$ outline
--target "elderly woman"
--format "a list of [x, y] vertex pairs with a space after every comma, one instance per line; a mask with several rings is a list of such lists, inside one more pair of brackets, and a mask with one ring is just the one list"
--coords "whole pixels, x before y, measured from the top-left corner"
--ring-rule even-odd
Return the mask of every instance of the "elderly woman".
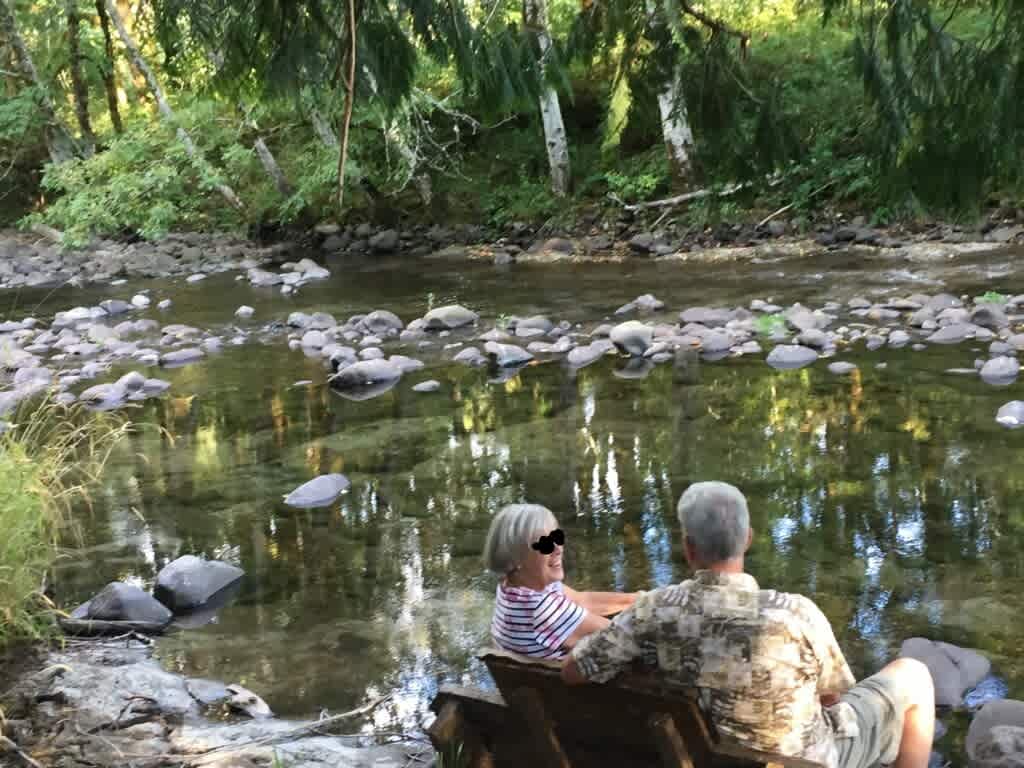
[[503, 508], [492, 521], [485, 545], [484, 555], [488, 568], [502, 577], [497, 587], [496, 602], [491, 628], [495, 642], [506, 650], [525, 655], [553, 659], [563, 658], [579, 639], [608, 625], [607, 616], [620, 612], [633, 604], [637, 595], [609, 592], [578, 592], [564, 585], [563, 552], [565, 537], [552, 512], [543, 506], [531, 504], [513, 504]]

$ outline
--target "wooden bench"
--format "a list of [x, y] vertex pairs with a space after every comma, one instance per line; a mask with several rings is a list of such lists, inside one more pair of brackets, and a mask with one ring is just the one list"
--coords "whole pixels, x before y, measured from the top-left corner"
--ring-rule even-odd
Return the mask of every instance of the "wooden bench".
[[560, 680], [560, 663], [529, 658], [488, 648], [477, 656], [485, 662], [500, 692], [490, 692], [457, 686], [443, 686], [430, 705], [437, 716], [427, 733], [444, 761], [443, 768], [658, 768], [751, 768], [772, 765], [788, 768], [822, 768], [819, 764], [807, 760], [753, 751], [718, 738], [698, 707], [695, 690], [676, 686], [640, 670], [618, 676], [612, 684], [567, 686]]

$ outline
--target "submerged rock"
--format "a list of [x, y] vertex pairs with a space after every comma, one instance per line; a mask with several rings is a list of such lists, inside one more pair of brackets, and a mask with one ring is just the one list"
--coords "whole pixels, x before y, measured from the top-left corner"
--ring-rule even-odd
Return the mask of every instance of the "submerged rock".
[[158, 573], [154, 590], [154, 596], [175, 613], [189, 612], [204, 607], [220, 593], [237, 583], [244, 575], [244, 571], [236, 566], [217, 560], [207, 560], [191, 555], [183, 555], [166, 566]]
[[284, 503], [290, 506], [300, 508], [314, 508], [328, 506], [334, 502], [343, 491], [350, 487], [350, 482], [345, 475], [337, 473], [321, 475], [301, 485], [290, 493], [284, 496]]
[[161, 355], [159, 361], [162, 366], [170, 368], [177, 367], [193, 363], [203, 358], [205, 354], [203, 350], [199, 348], [191, 347], [177, 350]]

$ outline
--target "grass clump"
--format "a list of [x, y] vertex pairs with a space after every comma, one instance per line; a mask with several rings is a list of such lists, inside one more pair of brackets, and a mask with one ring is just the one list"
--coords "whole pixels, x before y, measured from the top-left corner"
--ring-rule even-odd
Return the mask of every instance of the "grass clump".
[[75, 531], [72, 512], [78, 504], [90, 502], [89, 490], [97, 480], [112, 449], [129, 428], [127, 423], [109, 414], [95, 414], [78, 405], [67, 407], [46, 396], [42, 401], [24, 404], [0, 437], [0, 547], [0, 650], [16, 641], [44, 638], [52, 625], [46, 618], [51, 605], [43, 593], [44, 575], [57, 557], [59, 540]]

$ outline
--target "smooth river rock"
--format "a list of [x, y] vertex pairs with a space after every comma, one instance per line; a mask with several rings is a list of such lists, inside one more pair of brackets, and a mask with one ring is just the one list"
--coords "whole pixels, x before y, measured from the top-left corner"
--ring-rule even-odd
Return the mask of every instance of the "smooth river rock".
[[160, 365], [169, 368], [177, 367], [193, 363], [205, 357], [203, 350], [199, 348], [192, 347], [175, 350], [160, 356]]
[[767, 363], [774, 368], [782, 370], [800, 368], [809, 365], [818, 359], [818, 354], [815, 350], [799, 345], [778, 345], [772, 349], [767, 358]]
[[412, 387], [413, 391], [420, 393], [429, 393], [438, 391], [441, 386], [440, 382], [436, 380], [426, 380], [428, 381], [420, 382]]
[[996, 416], [996, 422], [1005, 427], [1013, 429], [1024, 426], [1024, 401], [1016, 400], [1006, 403], [998, 409]]
[[479, 315], [460, 305], [449, 305], [429, 311], [423, 318], [423, 327], [427, 330], [450, 330], [471, 324], [477, 321]]
[[166, 566], [158, 573], [153, 595], [176, 614], [195, 610], [204, 607], [221, 592], [238, 582], [245, 575], [243, 570], [231, 564], [215, 560], [207, 560], [191, 555], [183, 555]]
[[849, 374], [857, 370], [858, 368], [855, 364], [843, 361], [836, 361], [828, 365], [828, 371], [836, 375], [844, 375]]
[[300, 508], [314, 508], [328, 506], [334, 502], [342, 492], [350, 486], [350, 482], [345, 475], [337, 473], [321, 475], [301, 485], [288, 494], [284, 496], [284, 503], [290, 506]]
[[944, 642], [934, 642], [924, 638], [911, 638], [903, 642], [900, 652], [901, 657], [915, 658], [927, 666], [932, 676], [935, 689], [935, 703], [939, 706], [957, 707], [963, 703], [964, 693], [975, 686], [988, 675], [992, 664], [985, 657], [973, 650], [961, 648]]
[[[968, 729], [964, 744], [971, 766], [982, 766], [994, 768], [1005, 766], [1019, 766], [1024, 764], [1024, 742], [1021, 738], [1024, 734], [1024, 702], [1010, 699], [986, 702], [974, 716]], [[1000, 760], [991, 763], [992, 757], [1003, 757], [1008, 753], [1003, 747], [1007, 742], [1007, 735], [1020, 742], [1016, 750], [1016, 759], [1013, 763]], [[1015, 729], [1015, 733], [992, 733], [997, 729]]]
[[612, 327], [609, 337], [612, 343], [621, 351], [635, 357], [643, 356], [652, 343], [653, 337], [653, 328], [643, 323], [636, 321], [628, 321]]
[[535, 358], [527, 351], [515, 345], [507, 344], [502, 344], [495, 342], [487, 342], [484, 347], [485, 352], [493, 358], [496, 365], [500, 367], [514, 367], [523, 365]]
[[985, 362], [980, 371], [980, 376], [986, 383], [994, 385], [1008, 385], [1016, 379], [1019, 373], [1020, 365], [1015, 357], [1005, 356], [999, 356]]
[[343, 390], [352, 390], [379, 384], [393, 384], [401, 378], [402, 370], [397, 366], [385, 360], [377, 359], [357, 362], [343, 368], [331, 377], [330, 381], [335, 388]]
[[163, 604], [148, 593], [134, 585], [121, 582], [111, 582], [91, 599], [76, 608], [70, 615], [75, 619], [89, 619], [107, 621], [126, 621], [151, 623], [157, 626], [166, 626], [173, 618], [172, 612]]

